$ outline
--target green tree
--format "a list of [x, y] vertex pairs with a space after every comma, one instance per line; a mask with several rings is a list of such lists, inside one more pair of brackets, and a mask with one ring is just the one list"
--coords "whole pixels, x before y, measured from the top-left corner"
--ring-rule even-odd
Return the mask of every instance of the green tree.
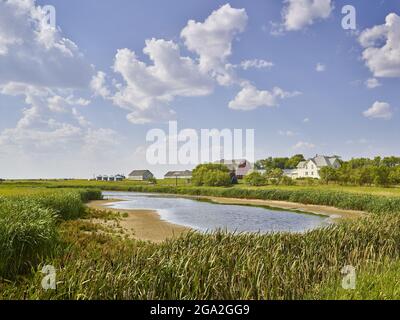
[[278, 184], [281, 179], [283, 176], [283, 170], [279, 168], [276, 168], [267, 173], [266, 175], [269, 181], [274, 184]]
[[216, 170], [212, 171], [209, 171], [205, 174], [204, 179], [204, 185], [207, 186], [230, 186], [231, 184], [231, 178], [229, 174], [225, 172], [219, 171], [214, 171]]
[[255, 171], [245, 176], [244, 180], [246, 184], [250, 185], [251, 186], [262, 186], [267, 184], [267, 180], [265, 176], [261, 175], [260, 173]]
[[231, 184], [230, 170], [225, 165], [221, 164], [201, 164], [196, 167], [193, 171], [192, 178], [192, 184], [199, 186], [226, 186]]
[[392, 169], [390, 173], [388, 179], [389, 177], [389, 183], [393, 185], [399, 185], [400, 183], [400, 166], [397, 167]]
[[319, 174], [321, 178], [321, 180], [327, 184], [330, 182], [337, 181], [338, 179], [338, 174], [336, 169], [329, 167], [323, 167], [319, 170]]
[[374, 174], [374, 184], [381, 186], [387, 186], [389, 183], [389, 175], [390, 171], [388, 167], [382, 166], [377, 166], [379, 167], [375, 167]]
[[297, 154], [292, 157], [287, 161], [285, 169], [292, 169], [296, 168], [298, 164], [302, 161], [305, 161], [305, 159], [303, 155], [301, 154]]

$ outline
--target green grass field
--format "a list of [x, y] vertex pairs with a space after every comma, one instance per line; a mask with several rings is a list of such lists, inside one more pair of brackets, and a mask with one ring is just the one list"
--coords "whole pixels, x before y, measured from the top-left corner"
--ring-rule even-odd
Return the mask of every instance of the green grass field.
[[[0, 189], [17, 188], [27, 187], [29, 189], [42, 187], [57, 188], [61, 187], [66, 188], [99, 188], [105, 190], [126, 190], [132, 187], [140, 185], [150, 185], [146, 182], [125, 180], [120, 182], [111, 182], [87, 180], [10, 180], [0, 184]], [[363, 194], [371, 194], [387, 196], [400, 196], [400, 187], [375, 187], [343, 186], [335, 184], [325, 185], [326, 184], [308, 185], [280, 186], [273, 185], [258, 187], [251, 187], [246, 185], [241, 181], [239, 184], [231, 187], [237, 189], [254, 189], [258, 190], [262, 189], [269, 190], [273, 189], [286, 190], [321, 190], [332, 191], [349, 192]], [[173, 187], [177, 184], [175, 179], [161, 179], [163, 180], [157, 180], [157, 186], [169, 186]], [[178, 186], [192, 186], [185, 180], [178, 180]]]
[[[78, 180], [74, 181], [26, 181], [4, 182], [0, 186], [0, 299], [400, 299], [398, 282], [400, 278], [400, 200], [397, 188], [364, 188], [329, 186], [275, 186], [251, 188], [241, 185], [230, 188], [197, 188], [182, 184], [177, 188], [165, 182], [152, 186], [145, 183], [123, 182], [100, 182]], [[206, 235], [194, 232], [176, 239], [157, 244], [128, 239], [115, 230], [93, 222], [92, 218], [103, 220], [119, 219], [118, 215], [85, 209], [84, 202], [101, 197], [96, 189], [113, 190], [158, 191], [247, 197], [252, 196], [291, 199], [298, 202], [337, 202], [338, 206], [367, 208], [371, 212], [368, 217], [353, 221], [348, 221], [300, 234], [283, 233], [262, 235], [252, 234], [232, 234], [221, 232]], [[346, 265], [353, 265], [358, 273], [356, 290], [344, 290], [341, 286], [341, 268]], [[43, 275], [40, 271], [44, 265], [53, 265], [57, 271], [57, 290], [45, 290], [40, 286]]]

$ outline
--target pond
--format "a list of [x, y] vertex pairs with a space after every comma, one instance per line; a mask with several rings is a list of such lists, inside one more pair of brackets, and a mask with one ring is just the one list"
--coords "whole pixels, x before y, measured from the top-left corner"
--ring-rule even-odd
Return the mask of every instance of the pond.
[[303, 232], [330, 224], [328, 217], [273, 208], [242, 205], [232, 205], [218, 204], [207, 201], [183, 197], [166, 195], [129, 192], [103, 192], [104, 199], [116, 199], [123, 200], [108, 204], [107, 207], [118, 209], [140, 209], [153, 210], [157, 211], [162, 220], [175, 224], [189, 227], [202, 232], [209, 232], [221, 229], [233, 232], [255, 232], [264, 233], [284, 231], [293, 232]]

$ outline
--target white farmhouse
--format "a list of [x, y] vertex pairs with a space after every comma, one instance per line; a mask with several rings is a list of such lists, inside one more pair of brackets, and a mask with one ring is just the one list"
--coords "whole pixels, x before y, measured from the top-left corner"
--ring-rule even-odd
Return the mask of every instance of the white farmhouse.
[[320, 155], [316, 155], [315, 157], [299, 163], [296, 169], [290, 170], [285, 170], [284, 173], [285, 175], [295, 179], [298, 178], [313, 178], [320, 179], [319, 170], [324, 167], [330, 167], [336, 169], [340, 168], [340, 162], [338, 157], [331, 157]]

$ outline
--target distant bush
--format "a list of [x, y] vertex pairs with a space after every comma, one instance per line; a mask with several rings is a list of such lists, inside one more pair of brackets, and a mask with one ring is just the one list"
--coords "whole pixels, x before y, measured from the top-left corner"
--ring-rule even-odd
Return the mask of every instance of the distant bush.
[[246, 175], [244, 179], [245, 183], [251, 186], [262, 186], [267, 185], [267, 181], [266, 177], [261, 174], [260, 173], [255, 171], [247, 175]]
[[221, 164], [203, 164], [198, 166], [193, 170], [192, 177], [192, 183], [197, 186], [229, 186], [232, 184], [232, 180], [229, 170], [225, 165]]
[[154, 185], [157, 184], [157, 179], [153, 177], [151, 178], [149, 178], [148, 181], [149, 183]]
[[281, 185], [285, 185], [289, 186], [294, 185], [296, 184], [295, 180], [287, 176], [283, 176], [280, 180], [279, 182]]

